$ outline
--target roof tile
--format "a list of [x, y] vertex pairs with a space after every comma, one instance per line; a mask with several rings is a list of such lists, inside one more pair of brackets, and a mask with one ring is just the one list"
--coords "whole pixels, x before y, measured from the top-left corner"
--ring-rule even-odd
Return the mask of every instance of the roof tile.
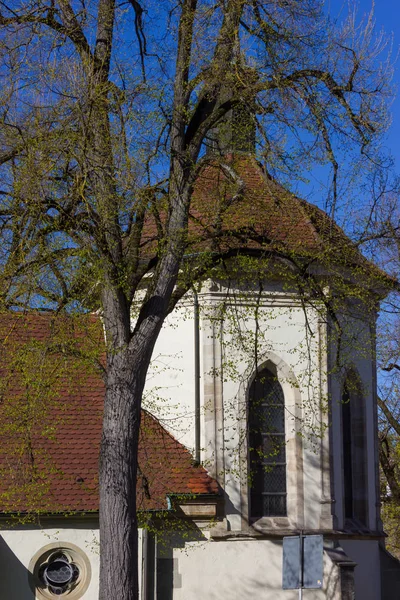
[[[94, 317], [64, 318], [38, 313], [7, 313], [0, 316], [1, 393], [0, 426], [0, 511], [5, 512], [40, 512], [98, 511], [98, 465], [104, 393], [104, 384], [99, 372], [94, 371], [90, 361], [76, 358], [84, 340], [88, 354], [96, 347], [101, 347], [103, 336], [100, 321]], [[138, 478], [137, 498], [139, 510], [166, 509], [168, 494], [218, 494], [218, 485], [201, 466], [195, 466], [190, 452], [170, 435], [155, 418], [143, 410], [138, 457], [141, 474]]]

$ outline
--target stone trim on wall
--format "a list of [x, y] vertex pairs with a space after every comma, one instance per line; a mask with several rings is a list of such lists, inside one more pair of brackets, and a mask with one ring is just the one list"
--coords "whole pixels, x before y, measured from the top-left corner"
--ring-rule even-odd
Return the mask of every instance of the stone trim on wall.
[[[303, 457], [301, 437], [297, 433], [297, 427], [301, 420], [301, 398], [298, 385], [294, 374], [290, 368], [278, 355], [270, 351], [265, 354], [262, 362], [258, 367], [259, 371], [265, 368], [275, 371], [283, 391], [285, 402], [286, 459], [287, 495], [287, 517], [264, 517], [251, 524], [259, 533], [267, 533], [271, 530], [303, 529], [304, 523]], [[248, 527], [249, 521], [248, 457], [247, 438], [247, 411], [239, 408], [237, 413], [244, 416], [240, 419], [241, 436], [244, 440], [240, 453], [240, 471], [242, 528]], [[245, 389], [243, 385], [239, 393], [239, 404], [247, 406], [249, 389], [256, 374], [254, 372]], [[289, 417], [290, 413], [295, 415], [295, 427]]]
[[[30, 586], [35, 596], [36, 600], [51, 600], [56, 597], [65, 598], [69, 600], [78, 600], [83, 597], [89, 585], [91, 577], [91, 567], [90, 562], [86, 554], [77, 546], [68, 542], [53, 542], [43, 547], [37, 551], [30, 561], [28, 569]], [[51, 591], [45, 583], [39, 573], [52, 557], [59, 554], [64, 555], [68, 560], [68, 562], [77, 566], [79, 570], [79, 574], [77, 578], [68, 588], [63, 594], [57, 594]]]

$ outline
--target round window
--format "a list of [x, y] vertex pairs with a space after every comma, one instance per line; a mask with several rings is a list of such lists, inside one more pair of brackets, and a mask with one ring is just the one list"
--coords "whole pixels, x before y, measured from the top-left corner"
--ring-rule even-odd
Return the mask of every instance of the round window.
[[71, 600], [77, 600], [83, 596], [89, 584], [91, 574], [90, 563], [85, 553], [76, 546], [69, 543], [57, 542], [46, 546], [37, 552], [30, 562], [29, 568], [30, 584], [37, 600], [44, 600], [53, 599], [57, 596]]

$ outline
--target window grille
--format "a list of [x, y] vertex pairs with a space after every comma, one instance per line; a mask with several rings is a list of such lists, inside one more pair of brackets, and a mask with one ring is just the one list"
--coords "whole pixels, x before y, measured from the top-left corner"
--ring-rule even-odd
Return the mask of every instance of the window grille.
[[285, 424], [285, 411], [283, 390], [277, 378], [268, 370], [264, 369], [257, 376], [250, 387], [248, 420], [250, 500], [250, 517], [255, 518], [260, 518], [264, 516], [286, 516], [287, 512]]
[[364, 525], [367, 523], [368, 504], [367, 481], [366, 467], [367, 461], [366, 442], [365, 403], [358, 377], [352, 372], [346, 379], [342, 392], [342, 426], [343, 480], [343, 499], [345, 519], [356, 521]]

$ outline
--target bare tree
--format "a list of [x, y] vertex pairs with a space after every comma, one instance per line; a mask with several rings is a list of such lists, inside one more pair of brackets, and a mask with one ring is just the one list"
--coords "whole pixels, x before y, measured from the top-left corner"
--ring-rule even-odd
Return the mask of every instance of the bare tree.
[[[385, 530], [388, 534], [388, 548], [398, 556], [400, 549], [399, 521], [400, 507], [400, 399], [399, 395], [400, 371], [400, 320], [399, 287], [397, 283], [381, 307], [381, 312], [378, 323], [377, 346], [378, 386], [379, 430], [379, 455], [381, 471], [382, 495], [383, 504], [382, 515]], [[369, 178], [369, 206], [364, 208], [362, 218], [359, 214], [356, 236], [362, 249], [393, 277], [393, 282], [398, 282], [400, 277], [400, 217], [398, 200], [399, 188], [399, 181], [389, 168], [374, 174]]]
[[[324, 17], [320, 0], [259, 1], [231, 0], [211, 2], [186, 0], [176, 3], [117, 3], [113, 0], [88, 2], [61, 0], [3, 1], [0, 15], [2, 88], [1, 95], [0, 162], [2, 166], [1, 214], [2, 250], [2, 307], [43, 306], [61, 310], [102, 308], [107, 339], [106, 388], [100, 470], [101, 599], [129, 600], [138, 597], [136, 493], [137, 451], [142, 393], [154, 345], [167, 314], [196, 280], [201, 280], [224, 253], [212, 252], [195, 266], [186, 255], [189, 213], [194, 185], [200, 171], [211, 159], [206, 146], [215, 146], [215, 132], [226, 119], [246, 108], [252, 119], [244, 126], [257, 131], [257, 152], [270, 172], [293, 180], [309, 162], [330, 163], [332, 177], [326, 204], [333, 216], [337, 204], [341, 157], [344, 153], [368, 162], [387, 122], [385, 100], [389, 93], [390, 64], [376, 62], [384, 40], [374, 37], [372, 17], [358, 28], [352, 17], [338, 29]], [[235, 183], [237, 200], [243, 192], [240, 175], [222, 163], [224, 152], [247, 149], [232, 140], [220, 146], [222, 166]], [[138, 312], [132, 328], [131, 316], [133, 304]], [[216, 233], [223, 214], [217, 214], [214, 222]]]
[[[399, 525], [400, 501], [400, 410], [398, 387], [398, 377], [390, 376], [387, 380], [383, 379], [381, 395], [378, 399], [378, 405], [380, 410], [379, 435], [379, 457], [381, 470], [382, 496], [383, 505], [382, 516], [385, 530], [388, 535], [388, 549], [399, 557], [400, 551], [400, 536]], [[400, 369], [394, 362], [382, 369], [390, 372], [396, 367]]]

